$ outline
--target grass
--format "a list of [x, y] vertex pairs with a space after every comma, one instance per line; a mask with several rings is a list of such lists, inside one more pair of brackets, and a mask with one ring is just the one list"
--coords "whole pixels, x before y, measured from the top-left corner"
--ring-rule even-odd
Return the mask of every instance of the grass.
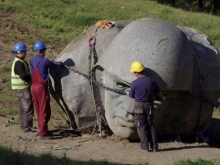
[[25, 152], [15, 151], [14, 151], [11, 149], [1, 146], [0, 147], [0, 165], [112, 165], [116, 163], [111, 163], [104, 161], [91, 161], [85, 162], [76, 160], [72, 160], [66, 157], [65, 153], [64, 156], [60, 158], [54, 156], [50, 154], [43, 154], [36, 156], [33, 155]]
[[17, 102], [15, 104], [15, 101], [17, 101], [15, 94], [14, 93], [11, 89], [10, 77], [11, 71], [11, 64], [9, 65], [1, 65], [0, 68], [1, 72], [0, 73], [0, 80], [4, 82], [1, 82], [0, 85], [0, 104], [1, 102], [0, 109], [0, 113], [1, 113], [7, 116], [8, 115], [16, 115], [18, 110], [17, 106]]
[[[105, 161], [84, 161], [74, 160], [67, 158], [65, 152], [63, 156], [64, 157], [59, 158], [54, 156], [50, 153], [37, 155], [33, 155], [30, 153], [25, 152], [15, 151], [9, 148], [3, 147], [5, 146], [0, 146], [0, 165], [6, 165], [4, 164], [11, 165], [41, 165], [45, 164], [50, 165], [123, 165], [120, 163], [112, 163]], [[220, 161], [216, 160], [205, 160], [200, 158], [194, 161], [190, 160], [185, 160], [175, 161], [170, 164], [171, 165], [219, 165]], [[137, 163], [134, 165], [149, 165], [149, 163]]]
[[[197, 29], [203, 32], [211, 39], [218, 49], [220, 49], [220, 33], [219, 29], [220, 25], [220, 17], [202, 13], [194, 13], [162, 5], [152, 0], [71, 0], [9, 0], [4, 3], [0, 3], [0, 11], [3, 12], [12, 14], [15, 20], [35, 29], [39, 31], [33, 31], [24, 41], [30, 42], [31, 44], [38, 40], [44, 40], [47, 45], [63, 49], [66, 45], [78, 35], [86, 28], [94, 24], [99, 20], [103, 20], [105, 19], [114, 21], [119, 20], [135, 20], [141, 18], [158, 18], [172, 23], [178, 26], [185, 26]], [[0, 146], [0, 164], [15, 165], [27, 164], [25, 165], [38, 165], [42, 164], [55, 165], [88, 164], [92, 165], [105, 164], [112, 164], [107, 162], [97, 162], [93, 161], [85, 162], [75, 160], [71, 160], [64, 156], [63, 158], [57, 158], [49, 154], [36, 156], [23, 152], [16, 152], [10, 149]], [[0, 84], [0, 94], [1, 112], [12, 114], [16, 111], [17, 107], [14, 102], [16, 99], [12, 92], [4, 91], [4, 89], [10, 89], [10, 72], [11, 66], [4, 65], [0, 67], [0, 79], [4, 79], [6, 82]], [[171, 163], [173, 165], [215, 165], [220, 164], [218, 160], [207, 160], [199, 159], [195, 161], [187, 160], [176, 161]], [[13, 43], [17, 42], [13, 38], [9, 41]], [[4, 102], [7, 102], [7, 106], [4, 106]], [[143, 163], [146, 165], [149, 163]]]
[[200, 158], [194, 161], [187, 159], [189, 160], [185, 160], [175, 161], [171, 164], [173, 165], [219, 165], [220, 163], [220, 161], [218, 160], [205, 160]]
[[219, 17], [201, 13], [194, 13], [185, 11], [162, 5], [154, 1], [150, 0], [100, 0], [50, 0], [12, 0], [5, 3], [0, 3], [0, 8], [6, 12], [16, 13], [16, 21], [35, 27], [41, 31], [41, 35], [36, 36], [36, 40], [44, 39], [48, 44], [62, 48], [68, 44], [73, 39], [82, 32], [85, 28], [94, 24], [99, 20], [133, 20], [145, 17], [159, 18], [170, 22], [179, 26], [188, 26], [199, 30], [208, 35], [218, 48], [220, 48], [220, 32], [217, 27], [220, 27], [220, 19]]

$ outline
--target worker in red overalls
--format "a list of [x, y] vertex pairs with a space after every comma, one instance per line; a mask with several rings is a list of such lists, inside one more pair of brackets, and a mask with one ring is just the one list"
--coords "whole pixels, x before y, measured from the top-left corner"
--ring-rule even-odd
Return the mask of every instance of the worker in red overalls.
[[37, 41], [34, 45], [33, 50], [37, 52], [36, 56], [31, 60], [30, 67], [31, 72], [32, 76], [32, 93], [35, 110], [37, 115], [39, 133], [38, 131], [38, 138], [41, 139], [52, 139], [52, 134], [49, 133], [48, 128], [48, 123], [50, 119], [51, 114], [50, 101], [50, 97], [48, 87], [48, 83], [49, 77], [48, 70], [49, 68], [53, 69], [62, 67], [60, 63], [56, 63], [46, 58], [45, 57], [46, 49], [47, 49], [43, 41]]

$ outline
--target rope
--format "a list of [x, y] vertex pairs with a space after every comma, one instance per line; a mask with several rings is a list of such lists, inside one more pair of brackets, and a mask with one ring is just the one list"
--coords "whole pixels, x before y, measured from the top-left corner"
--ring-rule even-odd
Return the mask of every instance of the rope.
[[[96, 64], [98, 60], [98, 57], [95, 49], [96, 41], [96, 35], [98, 28], [97, 28], [94, 35], [89, 39], [89, 48], [90, 52], [88, 56], [88, 63], [89, 61], [88, 70], [88, 75], [85, 74], [72, 68], [73, 69], [75, 73], [77, 73], [81, 75], [90, 81], [91, 90], [93, 95], [92, 100], [93, 98], [93, 104], [97, 119], [88, 125], [81, 128], [79, 128], [75, 131], [80, 132], [89, 128], [97, 124], [99, 127], [99, 131], [101, 134], [102, 123], [102, 119], [104, 118], [100, 118], [100, 107], [98, 112], [98, 107], [99, 107], [97, 102], [95, 98], [96, 98], [94, 88], [95, 78], [94, 73], [95, 75], [95, 70], [91, 69], [93, 68], [92, 66]], [[92, 63], [93, 61], [93, 65]], [[70, 69], [69, 67], [68, 69]]]
[[0, 116], [5, 118], [8, 119], [7, 123], [11, 123], [20, 125], [20, 123], [14, 120], [14, 117], [8, 117], [2, 114], [0, 114]]
[[70, 122], [71, 123], [68, 119], [66, 119], [62, 113], [58, 110], [57, 111], [66, 122], [66, 124], [70, 126]]
[[[93, 104], [97, 119], [97, 121], [96, 121], [99, 127], [99, 131], [101, 134], [101, 122], [98, 121], [100, 121], [99, 116], [99, 112], [97, 112], [97, 108], [98, 106], [97, 102], [95, 98], [96, 98], [95, 95], [94, 86], [92, 80], [94, 80], [94, 75], [93, 77], [94, 72], [92, 72], [92, 59], [90, 58], [89, 61], [89, 72], [91, 75], [90, 84], [93, 97], [92, 96], [93, 100]], [[94, 60], [94, 54], [93, 54], [95, 47], [95, 41], [92, 49], [90, 49], [90, 57], [91, 57], [92, 55]]]
[[59, 145], [55, 145], [51, 147], [40, 146], [36, 146], [34, 147], [42, 149], [55, 150], [78, 150], [75, 148], [77, 148], [81, 146], [81, 143], [89, 141], [93, 135], [94, 135], [95, 131], [97, 125], [95, 125], [93, 129], [93, 132], [92, 133], [87, 139], [78, 141], [77, 144], [78, 145], [73, 146]]

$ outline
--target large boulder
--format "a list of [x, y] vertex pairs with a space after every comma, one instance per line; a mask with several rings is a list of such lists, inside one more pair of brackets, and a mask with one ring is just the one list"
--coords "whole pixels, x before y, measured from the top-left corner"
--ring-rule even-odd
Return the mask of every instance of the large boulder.
[[[92, 69], [97, 71], [95, 73], [96, 80], [113, 89], [125, 90], [136, 77], [129, 71], [132, 62], [137, 60], [142, 62], [146, 68], [145, 75], [153, 78], [161, 88], [168, 98], [182, 98], [189, 97], [190, 99], [163, 102], [159, 101], [155, 101], [155, 122], [159, 135], [186, 135], [195, 131], [196, 128], [202, 132], [212, 115], [213, 109], [213, 105], [205, 102], [202, 109], [200, 107], [200, 97], [195, 98], [190, 96], [200, 96], [203, 88], [207, 97], [214, 102], [219, 98], [220, 90], [220, 68], [218, 60], [218, 51], [206, 36], [197, 30], [188, 28], [181, 28], [164, 21], [157, 19], [140, 19], [130, 23], [128, 22], [116, 22], [115, 26], [111, 29], [98, 29], [96, 49], [97, 55], [92, 64]], [[90, 123], [96, 119], [96, 114], [95, 110], [97, 105], [103, 109], [102, 114], [106, 119], [109, 127], [118, 137], [133, 139], [137, 137], [132, 111], [134, 100], [126, 96], [92, 85], [89, 80], [78, 73], [64, 69], [51, 73], [53, 94], [62, 107], [69, 115], [73, 125], [76, 127], [83, 127]], [[81, 35], [71, 42], [60, 54], [57, 60], [62, 61], [68, 66], [73, 66], [73, 68], [85, 74], [89, 74], [89, 64], [88, 56], [89, 52], [88, 43], [86, 36]], [[95, 33], [95, 27], [90, 27], [89, 31]]]

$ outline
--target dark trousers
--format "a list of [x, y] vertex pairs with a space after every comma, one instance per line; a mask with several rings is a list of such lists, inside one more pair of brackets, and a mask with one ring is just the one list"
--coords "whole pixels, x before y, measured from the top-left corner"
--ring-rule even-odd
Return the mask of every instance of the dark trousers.
[[149, 145], [147, 144], [150, 144], [151, 148], [154, 149], [158, 148], [157, 138], [155, 126], [153, 122], [153, 104], [148, 102], [135, 102], [134, 114], [135, 116], [135, 122], [140, 139], [141, 147], [144, 150], [149, 150]]
[[32, 98], [30, 89], [26, 88], [28, 89], [16, 90], [16, 95], [18, 99], [19, 103], [19, 118], [22, 130], [27, 130], [32, 128], [33, 126], [33, 114], [34, 114]]

